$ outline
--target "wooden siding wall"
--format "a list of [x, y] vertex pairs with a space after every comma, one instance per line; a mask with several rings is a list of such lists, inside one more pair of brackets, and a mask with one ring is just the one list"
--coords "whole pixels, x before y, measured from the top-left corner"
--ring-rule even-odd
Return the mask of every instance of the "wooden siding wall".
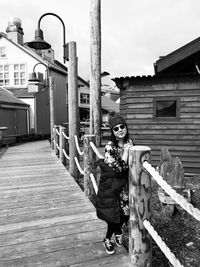
[[50, 134], [50, 114], [49, 95], [49, 88], [47, 87], [46, 89], [41, 91], [37, 94], [36, 95], [35, 100], [36, 98], [36, 115], [35, 122], [36, 134], [39, 135], [46, 135]]
[[8, 127], [7, 135], [18, 136], [24, 136], [28, 134], [27, 114], [27, 110], [25, 109], [17, 109], [17, 106], [16, 109], [12, 108], [0, 108], [0, 126]]
[[[143, 85], [134, 85], [128, 86], [125, 90], [121, 89], [121, 95], [120, 112], [126, 118], [129, 128], [130, 135], [135, 141], [136, 145], [145, 145], [150, 146], [152, 150], [151, 155], [151, 163], [155, 166], [159, 165], [160, 159], [160, 150], [162, 146], [166, 146], [173, 156], [178, 156], [182, 162], [185, 172], [200, 173], [200, 81], [196, 82], [166, 83], [155, 84], [151, 83]], [[153, 118], [154, 100], [156, 97], [166, 97], [166, 100], [172, 98], [179, 99], [180, 116], [178, 120], [171, 120], [166, 118], [158, 119]]]

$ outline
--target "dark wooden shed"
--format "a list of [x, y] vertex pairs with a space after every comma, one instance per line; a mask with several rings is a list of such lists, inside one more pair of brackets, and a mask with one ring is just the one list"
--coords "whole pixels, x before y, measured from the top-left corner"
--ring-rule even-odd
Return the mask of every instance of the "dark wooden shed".
[[0, 127], [8, 127], [7, 134], [9, 136], [19, 137], [28, 135], [29, 131], [29, 105], [25, 103], [17, 98], [10, 92], [4, 88], [0, 87]]
[[129, 126], [131, 136], [137, 145], [145, 145], [150, 146], [152, 150], [151, 157], [152, 165], [157, 166], [160, 162], [160, 153], [161, 147], [166, 146], [173, 156], [178, 156], [182, 162], [185, 172], [200, 173], [200, 75], [197, 71], [200, 57], [200, 40], [199, 38], [155, 62], [155, 75], [151, 76], [123, 77], [113, 79], [120, 90], [120, 112], [126, 119]]

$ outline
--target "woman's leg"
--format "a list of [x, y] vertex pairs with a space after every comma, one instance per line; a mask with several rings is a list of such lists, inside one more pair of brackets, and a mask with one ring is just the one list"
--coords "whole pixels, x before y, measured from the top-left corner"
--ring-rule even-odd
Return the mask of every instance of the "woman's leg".
[[110, 240], [114, 232], [115, 226], [115, 225], [116, 224], [112, 223], [107, 222], [107, 231], [106, 236], [103, 241], [103, 244], [105, 248], [107, 253], [110, 254], [114, 254], [115, 252], [114, 244], [110, 241], [112, 240]]
[[107, 222], [107, 229], [106, 238], [111, 239], [112, 236], [115, 230], [115, 223]]
[[114, 239], [117, 246], [121, 247], [122, 245], [122, 235], [121, 224], [119, 223], [115, 225], [114, 235]]

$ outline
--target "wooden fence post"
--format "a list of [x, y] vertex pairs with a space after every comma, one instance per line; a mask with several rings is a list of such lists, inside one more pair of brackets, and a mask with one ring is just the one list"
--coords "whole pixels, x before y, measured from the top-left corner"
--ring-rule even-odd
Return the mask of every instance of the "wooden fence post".
[[69, 122], [69, 157], [70, 157], [69, 162], [69, 171], [72, 176], [78, 178], [79, 173], [74, 159], [75, 157], [79, 158], [78, 153], [76, 148], [74, 136], [80, 137], [79, 136], [79, 122], [80, 120], [78, 102], [78, 86], [77, 65], [76, 47], [76, 43], [72, 41], [70, 42], [69, 43], [69, 57], [68, 78], [68, 92]]
[[151, 212], [150, 209], [150, 203], [151, 191], [150, 193], [151, 185], [151, 178], [149, 174], [143, 169], [142, 164], [144, 160], [148, 160], [150, 156], [150, 148], [145, 146], [132, 146], [129, 150], [129, 196], [130, 218], [129, 243], [129, 252], [131, 263], [133, 267], [151, 267], [151, 257], [152, 251], [151, 238], [148, 232], [145, 228], [143, 224], [143, 220], [145, 219], [149, 220]]
[[91, 201], [92, 202], [95, 192], [90, 178], [90, 175], [93, 164], [96, 159], [96, 155], [90, 145], [90, 142], [93, 142], [96, 146], [96, 136], [94, 135], [84, 135], [83, 147], [84, 153], [83, 159], [84, 163], [84, 190], [85, 194]]
[[99, 148], [101, 144], [101, 0], [91, 0], [90, 3], [91, 7], [90, 16], [90, 134], [96, 134], [96, 144]]
[[54, 141], [55, 141], [54, 145], [54, 149], [55, 155], [58, 155], [59, 153], [57, 146], [58, 144], [59, 146], [59, 138], [57, 133], [58, 127], [58, 125], [54, 125]]
[[65, 148], [64, 139], [63, 133], [64, 131], [64, 127], [60, 126], [59, 127], [59, 134], [60, 132], [59, 141], [59, 148], [60, 146], [59, 154], [59, 158], [62, 164], [63, 162], [64, 164], [64, 158], [63, 149]]
[[50, 105], [50, 134], [51, 144], [51, 148], [54, 149], [54, 141], [53, 136], [54, 138], [54, 131], [53, 133], [55, 122], [55, 108], [54, 97], [55, 83], [54, 78], [55, 77], [51, 76], [49, 78], [49, 97], [50, 101], [49, 99]]

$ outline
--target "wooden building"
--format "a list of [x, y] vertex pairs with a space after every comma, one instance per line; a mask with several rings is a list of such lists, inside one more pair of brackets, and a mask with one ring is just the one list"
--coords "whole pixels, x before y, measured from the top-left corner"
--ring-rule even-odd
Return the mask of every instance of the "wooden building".
[[6, 133], [6, 139], [15, 138], [19, 137], [26, 136], [29, 134], [29, 105], [25, 103], [16, 97], [10, 92], [4, 88], [0, 87], [0, 127], [5, 127], [7, 128]]
[[126, 119], [129, 126], [131, 136], [137, 145], [145, 145], [150, 146], [152, 150], [151, 155], [151, 161], [153, 166], [158, 166], [160, 162], [160, 153], [161, 147], [166, 146], [173, 156], [178, 156], [183, 164], [185, 173], [200, 173], [200, 75], [198, 72], [198, 66], [200, 58], [200, 37], [166, 56], [161, 58], [154, 64], [155, 70], [155, 75], [151, 76], [123, 77], [113, 79], [120, 90], [120, 112]]

